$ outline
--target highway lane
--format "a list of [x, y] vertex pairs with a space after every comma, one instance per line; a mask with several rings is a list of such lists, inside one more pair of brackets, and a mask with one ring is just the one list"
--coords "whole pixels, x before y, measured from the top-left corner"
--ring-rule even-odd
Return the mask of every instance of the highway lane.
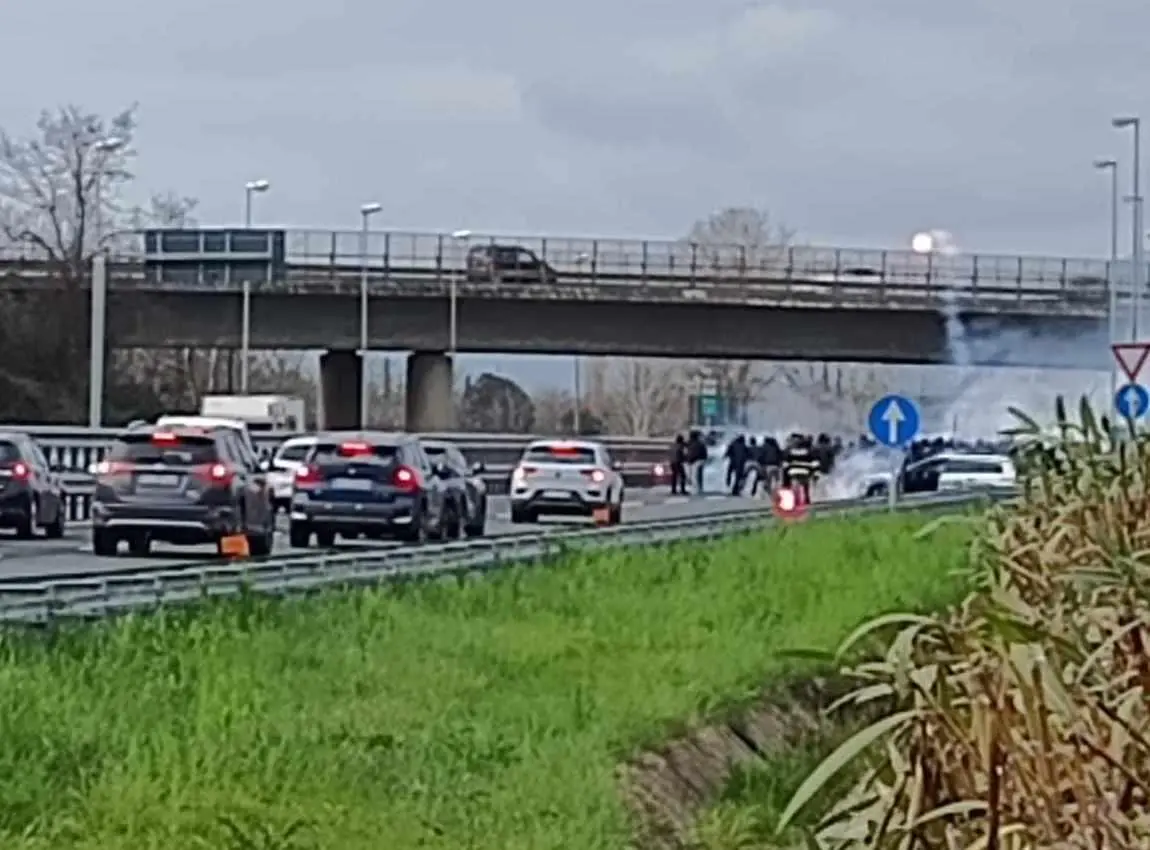
[[[214, 547], [176, 547], [157, 544], [148, 558], [133, 558], [124, 553], [116, 559], [96, 558], [92, 552], [90, 536], [85, 526], [74, 526], [62, 540], [15, 540], [10, 533], [0, 532], [0, 581], [22, 578], [47, 577], [117, 569], [129, 572], [184, 563], [202, 558], [207, 563], [215, 558]], [[714, 495], [699, 497], [670, 497], [665, 490], [642, 490], [628, 493], [623, 522], [645, 521], [704, 515], [762, 503], [743, 498]], [[491, 497], [487, 533], [491, 536], [518, 534], [555, 527], [566, 529], [590, 526], [586, 520], [562, 518], [545, 519], [536, 525], [512, 525], [509, 520], [509, 505], [506, 497]], [[281, 516], [281, 534], [277, 535], [275, 554], [304, 553], [287, 545], [285, 520]], [[387, 545], [376, 541], [345, 541], [337, 544], [336, 550], [353, 551], [357, 548]]]

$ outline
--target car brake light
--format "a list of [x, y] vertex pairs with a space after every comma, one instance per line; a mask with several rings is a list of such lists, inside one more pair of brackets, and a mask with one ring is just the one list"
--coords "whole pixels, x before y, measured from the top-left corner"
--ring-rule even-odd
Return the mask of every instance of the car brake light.
[[576, 447], [561, 445], [554, 445], [550, 447], [549, 451], [553, 456], [570, 457], [579, 456], [580, 452], [580, 449]]
[[155, 444], [169, 444], [178, 442], [178, 436], [171, 432], [154, 432], [151, 437], [151, 442]]
[[595, 483], [602, 483], [606, 477], [605, 473], [599, 469], [592, 469], [590, 470], [582, 470], [582, 474], [586, 477], [590, 478], [591, 481]]
[[392, 481], [394, 486], [398, 489], [408, 492], [413, 492], [421, 488], [422, 484], [419, 474], [413, 469], [407, 466], [400, 466], [394, 471]]
[[661, 464], [656, 464], [653, 468], [653, 474], [658, 477], [664, 476], [665, 472], [665, 467]]
[[19, 481], [26, 481], [30, 479], [31, 475], [31, 471], [28, 465], [22, 462], [16, 462], [11, 469], [13, 477]]
[[522, 480], [536, 473], [538, 468], [527, 466], [519, 466], [514, 469], [512, 478], [519, 480]]
[[133, 464], [120, 461], [112, 461], [104, 460], [96, 464], [94, 468], [94, 474], [98, 477], [104, 477], [127, 474], [134, 468]]
[[347, 442], [340, 445], [338, 451], [341, 456], [352, 457], [367, 455], [372, 454], [372, 449], [370, 445], [365, 442]]
[[301, 487], [306, 488], [315, 486], [321, 481], [321, 475], [320, 470], [315, 465], [307, 464], [301, 464], [296, 469], [294, 475], [294, 483], [296, 487]]
[[210, 486], [221, 487], [230, 485], [235, 477], [234, 471], [227, 465], [223, 463], [204, 464], [196, 469], [197, 477], [206, 483]]

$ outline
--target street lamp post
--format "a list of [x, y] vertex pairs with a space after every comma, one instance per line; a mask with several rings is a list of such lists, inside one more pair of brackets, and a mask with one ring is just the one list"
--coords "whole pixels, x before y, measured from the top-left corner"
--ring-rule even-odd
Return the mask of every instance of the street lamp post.
[[466, 228], [452, 232], [452, 238], [460, 247], [460, 261], [459, 266], [450, 278], [449, 285], [449, 354], [453, 363], [456, 355], [458, 340], [457, 309], [457, 299], [458, 279], [462, 275], [467, 262], [468, 246], [472, 232]]
[[1132, 317], [1131, 328], [1131, 341], [1138, 341], [1141, 301], [1145, 275], [1143, 235], [1143, 199], [1141, 195], [1140, 176], [1140, 118], [1136, 116], [1123, 116], [1112, 119], [1112, 126], [1117, 129], [1131, 128], [1133, 135], [1132, 191], [1133, 217], [1132, 271], [1131, 280], [1133, 291], [1131, 302]]
[[[251, 282], [246, 274], [242, 282], [241, 350], [241, 369], [240, 382], [241, 394], [247, 395], [249, 388], [251, 317]], [[252, 206], [254, 194], [266, 192], [270, 186], [270, 182], [265, 179], [250, 181], [245, 184], [245, 214], [244, 221], [246, 230], [252, 227]]]
[[368, 246], [370, 218], [382, 210], [382, 204], [375, 202], [361, 204], [360, 210], [362, 222], [360, 245], [361, 265], [360, 300], [360, 430], [366, 430], [368, 426], [369, 392], [368, 352], [369, 348], [369, 289]]
[[[107, 267], [104, 257], [96, 256], [100, 250], [102, 238], [102, 179], [108, 156], [124, 147], [127, 141], [120, 138], [110, 137], [96, 142], [93, 147], [101, 155], [96, 160], [92, 183], [93, 194], [92, 215], [93, 247], [93, 260], [90, 307], [89, 417], [89, 426], [95, 428], [102, 427], [102, 410], [104, 383], [106, 336]], [[76, 198], [77, 203], [83, 203], [84, 198]], [[86, 234], [80, 234], [82, 240]]]
[[[1116, 272], [1118, 259], [1119, 195], [1118, 172], [1118, 164], [1116, 159], [1096, 159], [1093, 166], [1100, 171], [1108, 171], [1110, 175], [1110, 223], [1109, 234], [1110, 244], [1107, 280], [1110, 342], [1114, 343], [1119, 339], [1118, 324], [1118, 305]], [[1117, 389], [1117, 373], [1111, 368], [1111, 396], [1113, 397]]]
[[[581, 435], [582, 380], [582, 357], [576, 353], [574, 357], [573, 370], [573, 388], [574, 398], [572, 423], [574, 435]], [[583, 266], [591, 257], [584, 251], [575, 257], [575, 264], [581, 275]]]

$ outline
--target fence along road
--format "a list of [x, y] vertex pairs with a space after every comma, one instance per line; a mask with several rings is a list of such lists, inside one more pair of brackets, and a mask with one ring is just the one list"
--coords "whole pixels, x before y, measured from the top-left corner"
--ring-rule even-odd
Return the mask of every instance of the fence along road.
[[[90, 503], [94, 482], [89, 469], [102, 459], [108, 447], [123, 430], [116, 428], [91, 429], [68, 426], [10, 425], [0, 427], [0, 435], [6, 429], [28, 433], [38, 442], [62, 478], [68, 493], [69, 520], [84, 521], [90, 517]], [[527, 446], [537, 436], [463, 433], [423, 434], [426, 438], [453, 442], [460, 448], [470, 463], [482, 462], [487, 469], [484, 477], [490, 492], [501, 494], [506, 492], [511, 470]], [[670, 438], [612, 437], [599, 437], [615, 459], [623, 464], [623, 473], [627, 485], [634, 488], [651, 487], [653, 466], [666, 460], [670, 445]], [[271, 452], [287, 438], [302, 435], [256, 433], [251, 434], [258, 450]]]
[[[594, 549], [711, 539], [760, 530], [775, 522], [769, 507], [758, 506], [749, 510], [727, 511], [710, 515], [639, 522], [606, 529], [518, 535], [407, 549], [370, 548], [337, 554], [318, 553], [220, 565], [190, 565], [125, 573], [102, 573], [83, 578], [60, 578], [34, 582], [0, 581], [0, 621], [38, 625], [69, 618], [92, 619], [190, 602], [209, 596], [230, 596], [246, 588], [259, 592], [279, 594], [313, 592], [324, 588], [375, 585], [386, 582], [482, 572], [548, 559], [569, 548]], [[984, 494], [934, 494], [908, 498], [898, 506], [898, 510], [954, 510], [967, 508], [988, 496]], [[813, 518], [888, 511], [885, 502], [851, 500], [812, 506]]]
[[[172, 547], [157, 543], [150, 557], [138, 558], [125, 555], [115, 558], [98, 558], [93, 554], [90, 535], [86, 529], [72, 528], [63, 540], [41, 539], [22, 541], [0, 531], [0, 582], [36, 581], [65, 576], [80, 577], [107, 572], [127, 573], [171, 569], [187, 563], [200, 569], [217, 561], [214, 546]], [[670, 497], [665, 491], [629, 491], [624, 509], [624, 524], [715, 516], [736, 507], [761, 506], [761, 501], [720, 495], [690, 499]], [[537, 525], [512, 525], [509, 521], [509, 504], [505, 497], [492, 497], [489, 506], [487, 533], [489, 538], [519, 537], [562, 532], [587, 528], [587, 521], [547, 519]], [[288, 546], [285, 526], [281, 518], [280, 532], [277, 536], [274, 557], [317, 558], [318, 550], [293, 549]], [[333, 551], [351, 554], [370, 550], [410, 548], [395, 544], [361, 541], [340, 541]], [[434, 548], [442, 544], [427, 544]]]

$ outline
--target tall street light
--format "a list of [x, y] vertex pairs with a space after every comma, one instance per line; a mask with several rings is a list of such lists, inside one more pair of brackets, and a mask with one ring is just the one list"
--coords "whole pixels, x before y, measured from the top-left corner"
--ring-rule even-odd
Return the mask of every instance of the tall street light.
[[[241, 348], [241, 367], [240, 384], [241, 394], [247, 395], [249, 388], [251, 320], [251, 281], [245, 274], [242, 284]], [[250, 229], [252, 225], [252, 199], [254, 194], [266, 192], [270, 186], [269, 180], [253, 180], [245, 184], [245, 228]]]
[[[1099, 171], [1110, 172], [1110, 226], [1109, 230], [1110, 246], [1107, 279], [1110, 342], [1115, 343], [1118, 338], [1118, 306], [1116, 273], [1118, 257], [1119, 202], [1118, 161], [1112, 158], [1096, 159], [1093, 166]], [[1116, 393], [1117, 376], [1115, 370], [1111, 368], [1111, 397]]]
[[362, 222], [360, 245], [361, 265], [360, 300], [360, 430], [366, 430], [368, 426], [369, 400], [369, 380], [368, 361], [369, 339], [369, 289], [368, 246], [370, 218], [382, 210], [382, 205], [376, 201], [361, 204], [360, 211]]
[[1144, 285], [1145, 271], [1143, 236], [1143, 199], [1141, 195], [1140, 176], [1140, 118], [1136, 116], [1122, 116], [1112, 119], [1112, 126], [1117, 129], [1132, 129], [1133, 136], [1132, 194], [1130, 198], [1133, 208], [1133, 217], [1132, 271], [1131, 280], [1133, 291], [1131, 303], [1132, 314], [1131, 341], [1138, 341], [1139, 319], [1142, 291]]
[[468, 250], [468, 244], [473, 233], [465, 228], [452, 232], [452, 238], [460, 247], [460, 263], [454, 274], [451, 275], [449, 285], [449, 354], [453, 363], [457, 352], [457, 298], [458, 280], [466, 265]]
[[[102, 427], [102, 409], [104, 384], [106, 337], [107, 266], [104, 257], [93, 257], [90, 309], [89, 414], [89, 426], [95, 428]], [[102, 239], [102, 180], [109, 156], [126, 146], [126, 139], [109, 137], [94, 143], [93, 148], [99, 155], [96, 160], [93, 181], [92, 229], [94, 254], [99, 252]], [[76, 198], [77, 203], [82, 203], [84, 198]], [[79, 234], [82, 238], [87, 234]]]
[[266, 192], [270, 187], [270, 182], [265, 179], [248, 181], [245, 185], [245, 215], [244, 220], [245, 228], [252, 228], [253, 206], [253, 195]]
[[[573, 391], [572, 430], [576, 436], [581, 434], [582, 382], [582, 356], [575, 354], [573, 364]], [[575, 263], [581, 277], [584, 264], [590, 260], [590, 254], [583, 252], [576, 256]]]

